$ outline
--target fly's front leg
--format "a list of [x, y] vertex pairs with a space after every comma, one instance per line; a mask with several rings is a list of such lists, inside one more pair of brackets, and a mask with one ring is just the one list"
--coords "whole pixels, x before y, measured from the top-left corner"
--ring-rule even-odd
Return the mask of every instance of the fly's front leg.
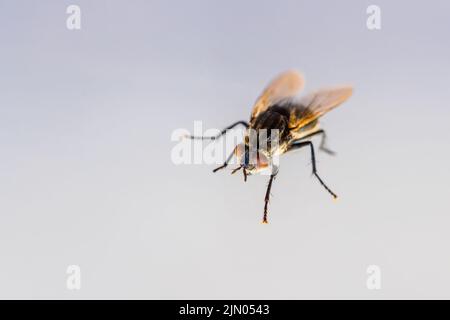
[[273, 181], [275, 178], [278, 172], [278, 168], [276, 167], [274, 167], [270, 176], [269, 182], [267, 188], [265, 198], [264, 212], [263, 219], [262, 223], [267, 224], [268, 222], [267, 218], [268, 212], [268, 205], [270, 197], [270, 193], [272, 186]]
[[226, 168], [228, 165], [228, 164], [232, 158], [235, 154], [236, 150], [236, 147], [235, 147], [232, 152], [225, 161], [223, 165], [219, 167], [214, 169], [213, 171], [214, 173], [218, 171], [219, 170]]
[[218, 135], [214, 136], [198, 136], [186, 135], [185, 138], [187, 138], [197, 140], [216, 140], [227, 132], [227, 130], [231, 129], [239, 125], [242, 125], [246, 127], [244, 128], [248, 128], [249, 126], [249, 124], [245, 121], [239, 121], [235, 123], [234, 123], [231, 125], [222, 130]]
[[315, 155], [313, 143], [310, 141], [303, 141], [305, 142], [300, 142], [294, 143], [290, 145], [287, 151], [295, 150], [300, 148], [309, 146], [310, 147], [311, 155], [312, 167], [314, 176], [318, 179], [322, 186], [332, 195], [334, 199], [337, 199], [337, 195], [326, 185], [320, 177], [317, 172], [316, 165]]

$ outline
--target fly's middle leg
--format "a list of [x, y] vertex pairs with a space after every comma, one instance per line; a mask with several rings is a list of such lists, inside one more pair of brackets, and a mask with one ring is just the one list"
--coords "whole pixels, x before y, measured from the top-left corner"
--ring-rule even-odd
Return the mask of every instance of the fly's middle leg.
[[332, 195], [334, 199], [337, 199], [337, 195], [327, 186], [317, 173], [315, 156], [314, 147], [313, 143], [310, 141], [305, 141], [303, 142], [297, 142], [290, 145], [287, 151], [289, 151], [299, 149], [303, 147], [310, 147], [311, 156], [312, 166], [313, 175], [317, 178], [323, 187]]
[[316, 131], [309, 134], [305, 136], [300, 139], [301, 140], [307, 139], [317, 135], [321, 135], [321, 141], [319, 147], [319, 149], [330, 155], [335, 155], [336, 153], [336, 152], [326, 147], [326, 140], [327, 136], [325, 131], [322, 129], [320, 129]]

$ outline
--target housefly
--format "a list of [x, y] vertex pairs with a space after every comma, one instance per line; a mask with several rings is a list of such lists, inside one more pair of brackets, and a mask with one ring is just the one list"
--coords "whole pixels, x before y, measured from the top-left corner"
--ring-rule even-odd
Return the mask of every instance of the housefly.
[[256, 101], [253, 107], [249, 122], [243, 121], [236, 122], [224, 129], [217, 136], [187, 136], [192, 139], [214, 140], [225, 134], [228, 130], [240, 125], [246, 128], [244, 142], [236, 146], [223, 165], [213, 170], [214, 172], [227, 167], [234, 155], [238, 160], [239, 165], [232, 173], [242, 169], [245, 181], [249, 175], [264, 171], [269, 172], [270, 176], [265, 196], [263, 223], [267, 223], [268, 205], [272, 184], [278, 172], [278, 165], [273, 162], [274, 157], [301, 148], [309, 148], [312, 164], [312, 173], [331, 196], [336, 199], [337, 195], [326, 185], [317, 172], [314, 146], [310, 138], [317, 135], [321, 135], [321, 141], [319, 149], [329, 154], [335, 154], [325, 146], [326, 134], [324, 130], [319, 127], [318, 119], [323, 115], [348, 99], [352, 93], [352, 86], [340, 86], [324, 88], [297, 98], [298, 93], [302, 91], [304, 84], [304, 77], [296, 71], [291, 70], [280, 74], [270, 82]]

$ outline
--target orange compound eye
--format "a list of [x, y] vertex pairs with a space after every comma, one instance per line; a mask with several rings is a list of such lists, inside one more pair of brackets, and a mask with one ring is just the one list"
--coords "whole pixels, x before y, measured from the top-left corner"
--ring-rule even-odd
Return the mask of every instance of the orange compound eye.
[[269, 162], [267, 158], [262, 152], [258, 152], [257, 159], [257, 167], [260, 168], [264, 168], [268, 167], [269, 163]]
[[244, 156], [245, 150], [245, 145], [241, 143], [242, 144], [237, 145], [234, 150], [234, 153], [238, 159], [239, 159]]

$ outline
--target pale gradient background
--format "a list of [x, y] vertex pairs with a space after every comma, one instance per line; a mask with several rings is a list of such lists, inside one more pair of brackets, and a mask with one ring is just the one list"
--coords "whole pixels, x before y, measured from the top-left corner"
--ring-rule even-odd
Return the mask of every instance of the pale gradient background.
[[[0, 0], [0, 298], [362, 298], [450, 298], [450, 153], [449, 149], [450, 89], [449, 1], [434, 1], [250, 1], [30, 1]], [[339, 153], [335, 158], [319, 153], [318, 172], [342, 198], [335, 204], [310, 174], [309, 153], [302, 151], [282, 158], [280, 173], [273, 187], [269, 225], [260, 224], [267, 177], [251, 177], [247, 184], [227, 171], [213, 175], [209, 165], [173, 166], [170, 157], [172, 131], [177, 128], [192, 129], [194, 120], [203, 120], [205, 127], [221, 127], [249, 116], [251, 105], [268, 79], [286, 68], [300, 68], [307, 77], [307, 90], [326, 85], [354, 83], [356, 92], [349, 102], [325, 117], [323, 122], [330, 136], [329, 146]], [[65, 9], [70, 4], [80, 4], [82, 11], [82, 31], [67, 31]], [[374, 3], [382, 8], [382, 30], [369, 32], [366, 27], [366, 7]], [[66, 267], [72, 263], [82, 266], [82, 290], [66, 290]], [[373, 263], [382, 269], [382, 290], [366, 290], [366, 268]]]

